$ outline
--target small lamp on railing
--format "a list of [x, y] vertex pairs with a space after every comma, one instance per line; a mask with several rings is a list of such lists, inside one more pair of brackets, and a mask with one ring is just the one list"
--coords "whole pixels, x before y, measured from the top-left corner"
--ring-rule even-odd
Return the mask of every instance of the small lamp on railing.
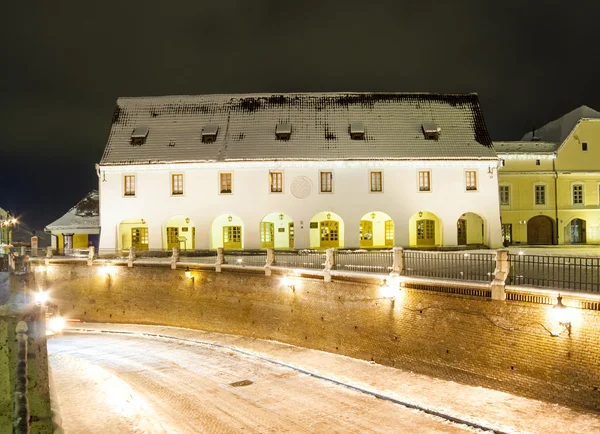
[[298, 283], [295, 278], [288, 276], [284, 276], [281, 280], [281, 284], [284, 286], [288, 288], [293, 292], [295, 292], [297, 283]]
[[185, 276], [187, 279], [191, 279], [192, 283], [192, 287], [193, 286], [195, 282], [195, 278], [192, 274], [188, 265], [185, 270]]
[[562, 303], [562, 298], [560, 294], [558, 294], [557, 299], [557, 303], [553, 307], [552, 311], [552, 315], [559, 325], [564, 326], [567, 331], [569, 336], [571, 336], [572, 327], [570, 311], [569, 308]]
[[392, 278], [390, 279], [384, 279], [380, 286], [380, 293], [382, 298], [389, 298], [394, 300], [401, 290], [401, 286], [398, 278]]

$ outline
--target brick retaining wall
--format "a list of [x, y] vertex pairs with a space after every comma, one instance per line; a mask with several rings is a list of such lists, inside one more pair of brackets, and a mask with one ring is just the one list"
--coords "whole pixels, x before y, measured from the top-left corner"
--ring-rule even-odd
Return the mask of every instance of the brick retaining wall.
[[117, 275], [110, 280], [98, 274], [98, 267], [64, 263], [54, 265], [46, 277], [36, 272], [37, 285], [47, 287], [64, 315], [84, 321], [167, 325], [270, 339], [362, 359], [473, 385], [480, 385], [553, 402], [600, 410], [600, 312], [578, 309], [571, 336], [552, 337], [543, 327], [560, 330], [547, 316], [550, 306], [514, 301], [495, 301], [490, 299], [403, 288], [395, 301], [381, 298], [378, 279], [335, 281], [328, 283], [318, 278], [302, 278], [302, 286], [294, 291], [281, 285], [281, 278], [242, 270], [222, 272], [193, 270], [194, 282], [185, 278], [184, 271], [155, 266], [117, 267]]

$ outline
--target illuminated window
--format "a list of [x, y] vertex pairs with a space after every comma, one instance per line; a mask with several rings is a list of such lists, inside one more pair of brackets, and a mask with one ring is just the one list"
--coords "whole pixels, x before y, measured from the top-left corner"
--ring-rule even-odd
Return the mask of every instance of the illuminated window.
[[284, 191], [283, 190], [283, 173], [281, 172], [270, 172], [269, 176], [270, 178], [270, 190], [272, 193], [276, 193]]
[[535, 185], [535, 204], [538, 205], [545, 205], [546, 203], [546, 186], [544, 185]]
[[220, 193], [225, 194], [232, 193], [232, 173], [220, 173]]
[[476, 191], [477, 189], [477, 176], [476, 171], [470, 170], [469, 170], [465, 172], [466, 180], [466, 190], [469, 191]]
[[333, 184], [332, 179], [333, 181], [332, 172], [320, 172], [320, 191], [329, 193], [332, 192]]
[[135, 177], [135, 175], [125, 175], [124, 178], [124, 195], [127, 196], [135, 196], [136, 192]]
[[182, 195], [183, 193], [183, 174], [173, 174], [172, 177], [172, 195]]
[[583, 185], [581, 184], [576, 184], [572, 186], [572, 190], [573, 204], [583, 204]]
[[382, 172], [380, 171], [372, 171], [374, 172], [370, 172], [370, 191], [373, 192], [382, 192]]
[[499, 190], [500, 202], [501, 205], [510, 205], [510, 187], [505, 185], [501, 186], [499, 186]]
[[427, 192], [431, 190], [430, 181], [430, 171], [419, 171], [419, 191], [425, 191]]

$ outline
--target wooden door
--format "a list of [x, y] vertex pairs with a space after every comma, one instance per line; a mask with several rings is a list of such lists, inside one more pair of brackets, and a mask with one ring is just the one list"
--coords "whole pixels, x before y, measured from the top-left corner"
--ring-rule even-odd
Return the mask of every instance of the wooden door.
[[429, 246], [435, 244], [435, 222], [432, 220], [424, 219], [416, 221], [417, 237], [417, 246]]
[[457, 223], [457, 244], [460, 245], [466, 245], [467, 243], [467, 221], [464, 219], [459, 219]]
[[373, 247], [373, 225], [372, 221], [366, 220], [360, 220], [360, 248]]
[[532, 218], [527, 222], [527, 244], [532, 245], [552, 245], [554, 240], [553, 233], [553, 220], [549, 217], [540, 215]]
[[392, 220], [388, 220], [384, 222], [384, 230], [385, 246], [388, 247], [393, 247], [394, 245], [394, 224]]
[[166, 229], [167, 245], [167, 249], [171, 251], [173, 247], [180, 247], [179, 238], [179, 228], [177, 227], [167, 227]]
[[274, 224], [270, 222], [260, 222], [260, 230], [261, 248], [274, 248]]
[[148, 250], [149, 243], [148, 240], [148, 228], [144, 227], [140, 227], [136, 228], [131, 228], [131, 246], [136, 250], [140, 251], [144, 250]]
[[289, 242], [289, 248], [294, 248], [294, 224], [295, 223], [291, 222], [289, 223], [288, 224]]
[[242, 245], [241, 241], [242, 231], [241, 226], [223, 226], [223, 247], [227, 249], [241, 249]]
[[332, 220], [320, 221], [320, 247], [325, 248], [335, 247], [339, 247], [339, 222]]

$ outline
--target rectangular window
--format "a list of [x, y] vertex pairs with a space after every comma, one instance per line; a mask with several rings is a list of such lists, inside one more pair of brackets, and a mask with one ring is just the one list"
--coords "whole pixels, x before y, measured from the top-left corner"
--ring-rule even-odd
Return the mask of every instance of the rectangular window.
[[172, 177], [172, 195], [182, 195], [183, 193], [183, 174], [173, 174]]
[[419, 191], [430, 191], [430, 171], [419, 171]]
[[320, 172], [320, 191], [323, 192], [332, 192], [332, 186], [333, 188], [332, 179], [332, 172]]
[[582, 145], [582, 151], [587, 151], [588, 149], [588, 144], [585, 142], [583, 142]]
[[283, 191], [283, 173], [281, 172], [270, 172], [269, 177], [270, 175], [270, 191], [274, 193]]
[[500, 203], [502, 205], [510, 205], [510, 187], [505, 185], [499, 187]]
[[509, 244], [512, 244], [512, 224], [502, 224], [501, 229], [502, 227], [502, 235], [504, 243], [505, 246]]
[[545, 185], [535, 185], [535, 204], [538, 205], [545, 205], [546, 203], [546, 192]]
[[477, 186], [476, 171], [475, 171], [470, 170], [465, 172], [466, 180], [466, 190], [469, 191], [475, 191], [477, 190]]
[[382, 192], [382, 172], [380, 171], [374, 171], [370, 173], [370, 191], [373, 192]]
[[573, 204], [583, 204], [583, 185], [579, 184], [575, 185], [574, 184], [572, 188], [573, 190]]
[[232, 173], [220, 173], [220, 193], [223, 194], [227, 194], [232, 193]]
[[541, 163], [540, 159], [536, 159], [536, 164], [538, 167]]
[[125, 175], [124, 178], [124, 195], [127, 196], [135, 196], [136, 192], [135, 179], [135, 175]]

